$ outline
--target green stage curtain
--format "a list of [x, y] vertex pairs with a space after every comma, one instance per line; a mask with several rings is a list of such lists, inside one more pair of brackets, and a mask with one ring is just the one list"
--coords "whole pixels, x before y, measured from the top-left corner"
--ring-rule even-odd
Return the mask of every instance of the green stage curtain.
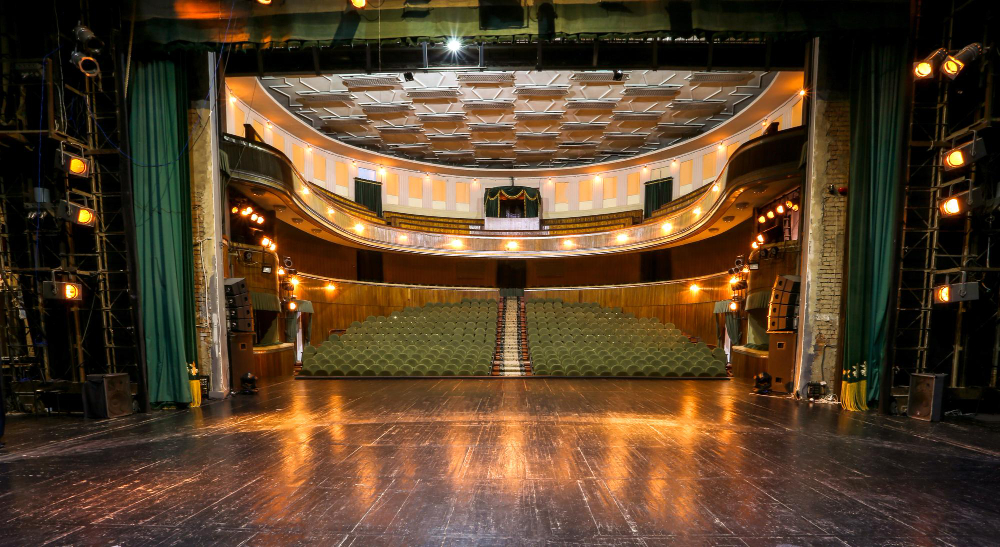
[[535, 188], [516, 186], [506, 186], [500, 187], [487, 188], [484, 194], [484, 206], [485, 216], [494, 218], [499, 216], [499, 206], [501, 198], [508, 199], [523, 199], [525, 204], [525, 218], [534, 218], [539, 216], [541, 199], [539, 190]]
[[672, 200], [672, 191], [673, 181], [672, 177], [668, 177], [646, 182], [644, 189], [644, 217], [649, 218], [653, 212]]
[[188, 157], [186, 144], [188, 138], [186, 109], [187, 105], [186, 83], [183, 70], [171, 60], [134, 63], [131, 91], [130, 141], [133, 158], [133, 179], [139, 278], [142, 297], [141, 313], [144, 326], [150, 403], [191, 403], [187, 364], [196, 361], [196, 346], [192, 222]]
[[854, 47], [851, 88], [851, 126], [850, 189], [848, 201], [848, 256], [844, 364], [845, 408], [865, 409], [867, 402], [878, 398], [878, 387], [887, 350], [887, 324], [890, 311], [892, 264], [896, 244], [894, 237], [897, 218], [897, 189], [900, 182], [901, 157], [905, 135], [903, 122], [907, 63], [905, 38], [888, 39], [857, 43]]
[[361, 205], [376, 213], [377, 216], [381, 217], [383, 212], [382, 205], [382, 187], [381, 183], [361, 178], [355, 178], [355, 202]]

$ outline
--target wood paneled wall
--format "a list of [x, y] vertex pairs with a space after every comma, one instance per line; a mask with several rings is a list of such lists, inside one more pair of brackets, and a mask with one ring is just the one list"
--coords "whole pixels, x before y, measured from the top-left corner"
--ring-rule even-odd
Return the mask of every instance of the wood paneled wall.
[[[569, 288], [561, 289], [530, 289], [526, 291], [527, 298], [557, 298], [567, 302], [595, 302], [602, 306], [613, 308], [618, 307], [639, 317], [655, 317], [664, 323], [672, 323], [687, 334], [699, 337], [708, 344], [717, 344], [716, 316], [713, 309], [716, 301], [730, 298], [731, 294], [728, 288], [728, 275], [716, 275], [688, 280], [614, 287]], [[691, 284], [697, 284], [701, 289], [696, 292], [690, 290]]]
[[[498, 299], [499, 295], [498, 289], [481, 289], [421, 287], [353, 282], [341, 280], [328, 280], [300, 275], [300, 284], [297, 291], [301, 299], [311, 300], [314, 310], [311, 331], [313, 345], [318, 345], [326, 339], [330, 331], [346, 329], [354, 321], [363, 321], [370, 316], [385, 316], [409, 306], [419, 307], [432, 302], [459, 302], [463, 299]], [[331, 283], [336, 287], [332, 289], [325, 288]]]

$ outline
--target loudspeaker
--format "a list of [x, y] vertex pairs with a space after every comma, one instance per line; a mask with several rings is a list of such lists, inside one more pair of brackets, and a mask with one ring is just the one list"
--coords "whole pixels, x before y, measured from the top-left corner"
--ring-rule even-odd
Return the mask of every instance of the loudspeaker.
[[230, 308], [240, 307], [245, 306], [250, 306], [251, 304], [250, 296], [247, 294], [237, 294], [239, 295], [226, 296], [226, 306]]
[[779, 304], [771, 303], [769, 310], [769, 317], [784, 317], [793, 318], [798, 316], [798, 306], [793, 304]]
[[225, 294], [227, 297], [236, 295], [247, 294], [248, 290], [246, 285], [245, 278], [227, 278], [224, 280]]
[[84, 413], [87, 418], [111, 418], [133, 414], [133, 401], [129, 376], [125, 373], [117, 373], [115, 374], [95, 374], [87, 375], [82, 389]]
[[[231, 378], [236, 381], [247, 372], [255, 374], [254, 369], [253, 342], [253, 333], [231, 333], [229, 336], [229, 354]], [[235, 383], [231, 382], [234, 387]]]
[[910, 387], [907, 405], [907, 415], [914, 418], [927, 421], [939, 421], [941, 416], [941, 406], [945, 374], [912, 373], [910, 377]]
[[781, 331], [792, 331], [797, 330], [798, 324], [798, 317], [791, 318], [787, 317], [769, 317], [767, 330], [768, 332]]
[[799, 294], [795, 293], [773, 290], [771, 297], [771, 304], [788, 305], [797, 303]]
[[228, 327], [231, 332], [252, 332], [253, 330], [252, 319], [229, 319], [228, 323]]
[[226, 311], [228, 319], [248, 319], [252, 318], [252, 308], [249, 306], [239, 306], [237, 307], [228, 307]]
[[767, 364], [767, 372], [772, 376], [772, 390], [790, 393], [794, 390], [793, 376], [796, 333], [792, 332], [772, 333], [769, 338], [769, 346]]
[[774, 290], [780, 290], [780, 291], [796, 293], [800, 292], [800, 287], [801, 279], [799, 276], [785, 275], [777, 276], [773, 286]]

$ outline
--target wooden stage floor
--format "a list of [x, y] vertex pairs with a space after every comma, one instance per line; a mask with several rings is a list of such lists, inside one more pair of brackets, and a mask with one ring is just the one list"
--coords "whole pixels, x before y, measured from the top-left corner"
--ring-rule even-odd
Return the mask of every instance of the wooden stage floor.
[[240, 396], [191, 411], [167, 411], [90, 423], [81, 418], [13, 416], [0, 458], [0, 545], [31, 545], [485, 545], [995, 545], [1000, 532], [1000, 439], [995, 431], [975, 425], [924, 422], [839, 411], [836, 407], [751, 396], [746, 382], [660, 381], [617, 379], [461, 379], [284, 381], [263, 388], [257, 396]]

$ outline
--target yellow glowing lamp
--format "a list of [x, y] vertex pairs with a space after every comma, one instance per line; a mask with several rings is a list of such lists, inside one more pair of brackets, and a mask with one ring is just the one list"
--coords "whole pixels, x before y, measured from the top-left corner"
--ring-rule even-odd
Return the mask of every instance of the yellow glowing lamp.
[[672, 230], [672, 224], [669, 222], [664, 222], [662, 226], [662, 231], [665, 233], [670, 233]]
[[364, 230], [364, 226], [363, 224], [359, 222], [354, 225], [354, 230], [359, 234], [363, 232]]
[[265, 220], [263, 216], [258, 216], [257, 220], [257, 224], [263, 224]]
[[268, 248], [271, 252], [276, 251], [276, 243], [272, 242]]
[[785, 209], [783, 205], [778, 205], [776, 208], [776, 213], [779, 214], [783, 214], [785, 213]]
[[789, 200], [785, 202], [785, 207], [789, 209], [792, 208], [793, 204], [793, 202]]
[[95, 219], [94, 213], [90, 209], [82, 208], [77, 212], [77, 218], [76, 223], [84, 225], [89, 225], [93, 223]]
[[462, 240], [458, 239], [455, 239], [450, 242], [451, 246], [456, 249], [460, 249], [464, 246]]
[[776, 216], [775, 215], [774, 211], [768, 211], [766, 214], [766, 215], [768, 219], [772, 219]]
[[763, 234], [757, 234], [756, 238], [757, 242], [762, 243], [764, 242], [764, 238]]
[[336, 286], [332, 283], [328, 283], [325, 287], [326, 290], [331, 291], [336, 290]]
[[506, 249], [509, 251], [514, 251], [518, 250], [518, 243], [515, 241], [508, 241], [506, 245]]
[[399, 242], [404, 243], [408, 241], [408, 236], [405, 234], [403, 234], [398, 237]]
[[745, 274], [750, 272], [750, 270], [748, 266], [744, 266], [741, 272]]
[[279, 267], [277, 271], [277, 275], [282, 276], [284, 276], [286, 273], [284, 269], [285, 268]]
[[82, 289], [80, 283], [70, 282], [48, 281], [43, 281], [42, 286], [42, 293], [44, 298], [58, 300], [67, 300], [78, 301], [82, 299]]
[[271, 245], [272, 241], [267, 237], [263, 237], [261, 241], [262, 248], [263, 247], [267, 248]]
[[731, 284], [735, 284], [739, 282], [739, 278], [735, 276], [733, 276], [729, 279], [729, 283]]
[[294, 311], [296, 310], [298, 306], [296, 302], [294, 301], [290, 301], [288, 304], [288, 308], [290, 311]]
[[628, 235], [624, 233], [621, 233], [616, 236], [617, 243], [624, 243], [628, 241]]
[[950, 215], [955, 215], [961, 212], [961, 205], [958, 199], [953, 197], [945, 200], [941, 205], [940, 209], [943, 214]]
[[689, 287], [689, 291], [693, 293], [697, 293], [702, 289], [696, 284], [691, 284]]
[[718, 184], [714, 184], [712, 187], [712, 191], [714, 192], [718, 192], [720, 189], [719, 185]]
[[248, 216], [253, 212], [252, 208], [248, 206], [248, 207], [245, 208], [240, 212], [241, 216]]
[[259, 217], [260, 216], [255, 213], [254, 213], [250, 215], [250, 219], [252, 222], [256, 222]]
[[946, 286], [938, 287], [937, 294], [938, 300], [941, 302], [950, 302], [950, 286]]
[[702, 209], [701, 207], [697, 207], [693, 210], [693, 214], [696, 216], [698, 216], [702, 213]]
[[70, 300], [77, 299], [80, 295], [80, 288], [78, 285], [71, 283], [66, 283], [64, 287], [64, 295], [65, 299]]
[[732, 311], [737, 311], [739, 306], [738, 307], [738, 303], [734, 301], [731, 301], [729, 305], [729, 309]]
[[933, 66], [928, 61], [923, 61], [916, 64], [914, 68], [914, 75], [919, 78], [925, 78], [931, 75], [933, 71]]
[[965, 155], [962, 150], [954, 150], [946, 155], [945, 161], [948, 166], [952, 168], [957, 168], [963, 166], [966, 162]]
[[567, 239], [563, 241], [563, 246], [567, 248], [572, 248], [575, 244], [573, 240], [571, 239]]
[[751, 245], [752, 249], [757, 250], [759, 247], [759, 245], [757, 241], [753, 241]]
[[942, 66], [942, 70], [945, 74], [953, 77], [957, 75], [964, 67], [964, 63], [953, 57], [949, 56], [946, 60]]
[[235, 214], [239, 213], [239, 209], [237, 206], [233, 206], [230, 213]]
[[291, 284], [295, 287], [296, 287], [300, 284], [300, 280], [296, 277], [292, 277], [290, 280]]
[[72, 157], [69, 162], [68, 167], [69, 172], [75, 175], [86, 175], [88, 168], [88, 166], [86, 162], [80, 158]]
[[798, 211], [799, 209], [799, 205], [797, 204], [792, 205], [792, 211]]
[[765, 223], [767, 220], [767, 218], [763, 215], [762, 215], [758, 217], [758, 222], [761, 223]]

